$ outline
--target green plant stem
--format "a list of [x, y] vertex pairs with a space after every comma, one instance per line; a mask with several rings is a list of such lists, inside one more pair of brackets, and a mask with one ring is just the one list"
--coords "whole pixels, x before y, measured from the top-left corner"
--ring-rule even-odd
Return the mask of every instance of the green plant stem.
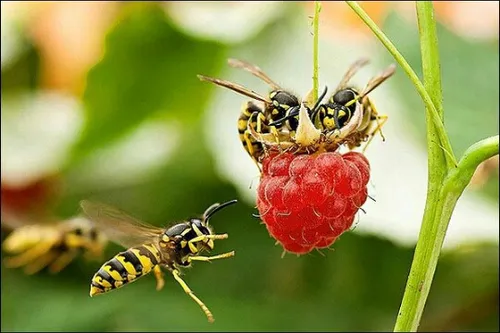
[[394, 330], [396, 332], [415, 332], [418, 328], [436, 268], [441, 249], [452, 214], [458, 200], [469, 183], [478, 165], [499, 152], [499, 136], [494, 136], [483, 140], [473, 145], [467, 150], [457, 166], [449, 171], [439, 191], [436, 202], [434, 216], [424, 221], [422, 226], [405, 292]]
[[482, 140], [474, 144], [468, 148], [460, 160], [457, 167], [451, 170], [448, 174], [446, 182], [454, 186], [454, 190], [463, 190], [469, 183], [477, 167], [484, 161], [498, 154], [499, 152], [499, 136], [497, 135]]
[[313, 105], [317, 101], [318, 97], [319, 83], [319, 54], [318, 47], [319, 41], [319, 14], [321, 10], [321, 5], [319, 1], [315, 1], [315, 7], [313, 21]]
[[443, 124], [443, 113], [439, 55], [435, 21], [432, 2], [416, 2], [419, 29], [423, 71], [424, 85], [401, 54], [385, 35], [355, 1], [345, 1], [370, 28], [405, 71], [415, 86], [424, 102], [426, 109], [427, 139], [428, 151], [428, 192], [422, 225], [405, 291], [395, 326], [394, 331], [417, 331], [430, 289], [442, 246], [451, 217], [457, 202], [465, 189], [479, 164], [483, 161], [497, 154], [499, 147], [499, 140], [498, 136], [487, 138], [471, 146], [466, 152], [458, 164], [457, 163]]
[[[451, 213], [458, 199], [453, 197], [443, 201], [441, 190], [443, 182], [448, 170], [447, 160], [447, 156], [438, 143], [439, 139], [439, 130], [432, 121], [431, 110], [426, 104], [426, 122], [428, 161], [428, 182], [426, 203], [419, 237], [405, 291], [395, 326], [394, 331], [416, 331], [418, 327], [430, 289], [442, 245]], [[439, 54], [435, 21], [433, 15], [433, 7], [431, 2], [423, 1], [416, 3], [422, 59], [424, 86], [442, 121], [443, 118], [442, 96]], [[449, 217], [443, 216], [444, 220], [439, 219], [445, 203], [449, 209]]]
[[456, 159], [454, 156], [450, 141], [447, 136], [441, 116], [432, 101], [432, 100], [421, 81], [408, 63], [394, 45], [375, 23], [359, 5], [356, 1], [345, 1], [353, 10], [365, 23], [373, 32], [403, 69], [406, 73], [416, 88], [417, 91], [420, 95], [425, 105], [430, 111], [430, 115], [434, 124], [437, 128], [436, 133], [438, 135], [440, 146], [448, 153], [446, 154], [447, 166], [451, 167], [456, 165]]

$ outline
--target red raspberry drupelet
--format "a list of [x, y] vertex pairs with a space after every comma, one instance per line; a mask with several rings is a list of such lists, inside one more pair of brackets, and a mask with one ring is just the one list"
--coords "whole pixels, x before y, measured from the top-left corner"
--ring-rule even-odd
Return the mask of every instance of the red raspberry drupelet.
[[356, 152], [350, 152], [343, 154], [336, 152], [324, 152], [310, 155], [295, 155], [291, 153], [272, 153], [263, 160], [263, 169], [257, 195], [257, 205], [261, 218], [266, 225], [270, 235], [282, 245], [286, 251], [298, 254], [305, 254], [316, 248], [328, 247], [344, 232], [350, 229], [353, 223], [355, 215], [368, 198], [367, 185], [370, 175], [370, 169], [369, 162], [363, 154]]

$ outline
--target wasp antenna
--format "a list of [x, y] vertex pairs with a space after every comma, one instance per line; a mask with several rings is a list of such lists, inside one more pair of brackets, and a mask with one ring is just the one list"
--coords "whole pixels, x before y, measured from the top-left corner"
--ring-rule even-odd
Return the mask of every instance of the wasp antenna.
[[325, 88], [323, 92], [318, 98], [311, 112], [310, 118], [311, 118], [313, 122], [316, 115], [319, 111], [322, 105], [321, 102], [327, 93], [328, 89], [328, 88], [326, 85]]
[[326, 93], [327, 95], [328, 88], [326, 85], [325, 88], [323, 92], [318, 98], [318, 99], [315, 104], [312, 110], [313, 110], [313, 113], [321, 104], [322, 99], [325, 97]]
[[211, 206], [205, 211], [204, 216], [205, 220], [209, 220], [216, 212], [230, 205], [237, 203], [238, 200], [236, 199], [220, 204], [218, 204], [218, 203]]

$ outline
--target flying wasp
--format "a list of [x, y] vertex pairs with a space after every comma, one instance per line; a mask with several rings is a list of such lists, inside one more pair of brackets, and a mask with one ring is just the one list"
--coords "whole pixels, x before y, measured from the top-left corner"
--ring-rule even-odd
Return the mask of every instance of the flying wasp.
[[30, 224], [23, 225], [14, 229], [1, 244], [4, 252], [14, 255], [4, 259], [5, 266], [11, 268], [16, 268], [24, 266], [25, 273], [30, 274], [34, 274], [47, 267], [51, 273], [57, 273], [61, 271], [81, 253], [89, 260], [101, 259], [107, 242], [106, 237], [95, 229], [91, 222], [82, 217], [76, 217], [69, 220], [56, 223]]
[[243, 61], [234, 59], [228, 59], [229, 66], [242, 69], [252, 74], [263, 81], [270, 86], [271, 90], [267, 98], [238, 84], [224, 80], [198, 75], [199, 79], [203, 81], [207, 81], [229, 89], [263, 103], [263, 108], [251, 101], [244, 102], [238, 121], [238, 130], [241, 141], [245, 149], [258, 165], [260, 158], [265, 151], [265, 147], [251, 134], [254, 132], [261, 134], [271, 134], [276, 142], [284, 140], [288, 140], [297, 128], [298, 124], [298, 111], [294, 117], [289, 117], [282, 121], [273, 125], [269, 124], [285, 117], [299, 109], [300, 105], [298, 97], [282, 88], [258, 67]]
[[153, 271], [157, 281], [157, 290], [163, 289], [164, 283], [162, 266], [168, 270], [183, 289], [201, 308], [210, 322], [214, 321], [213, 315], [207, 307], [192, 291], [180, 276], [180, 267], [189, 267], [193, 261], [208, 261], [226, 258], [234, 256], [234, 251], [213, 256], [207, 256], [199, 255], [204, 251], [210, 251], [214, 249], [214, 240], [229, 238], [227, 234], [214, 234], [209, 222], [210, 218], [219, 210], [237, 202], [237, 199], [220, 204], [216, 203], [206, 210], [201, 218], [192, 218], [165, 228], [156, 227], [138, 220], [115, 208], [101, 203], [96, 203], [84, 200], [81, 204], [82, 209], [97, 226], [113, 241], [129, 249], [119, 253], [102, 265], [92, 278], [90, 289], [90, 296], [101, 294], [121, 287]]

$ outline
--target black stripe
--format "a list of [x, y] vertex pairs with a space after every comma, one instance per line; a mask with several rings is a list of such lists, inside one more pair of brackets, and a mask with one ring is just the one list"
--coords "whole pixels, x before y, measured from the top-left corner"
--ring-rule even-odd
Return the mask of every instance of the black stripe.
[[139, 249], [139, 254], [143, 255], [147, 257], [151, 260], [153, 265], [157, 265], [158, 263], [156, 256], [146, 247], [144, 246], [137, 247], [138, 251]]
[[[121, 256], [123, 256], [125, 261], [133, 265], [134, 269], [136, 270], [137, 274], [142, 274], [143, 268], [143, 267], [139, 259], [131, 250], [129, 250], [122, 253], [121, 252]], [[142, 247], [135, 248], [139, 250], [140, 250]]]
[[[103, 269], [101, 267], [97, 273], [97, 275], [101, 277], [102, 279], [107, 281], [108, 282], [113, 286], [114, 286], [114, 282], [116, 281], [110, 274]], [[105, 286], [100, 286], [103, 287]]]
[[119, 274], [120, 274], [123, 279], [127, 279], [129, 273], [120, 261], [115, 257], [108, 262], [108, 266], [109, 265], [111, 270], [115, 271]]
[[104, 286], [98, 284], [93, 281], [91, 283], [92, 286], [101, 290], [104, 290]]

